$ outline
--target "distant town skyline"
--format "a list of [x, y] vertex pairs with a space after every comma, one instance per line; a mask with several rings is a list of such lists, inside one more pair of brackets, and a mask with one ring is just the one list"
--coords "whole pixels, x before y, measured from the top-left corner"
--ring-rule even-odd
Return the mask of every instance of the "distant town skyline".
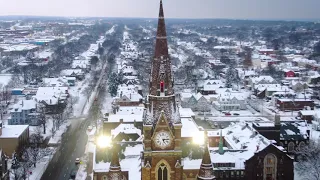
[[[304, 1], [298, 0], [215, 0], [163, 0], [165, 11], [165, 16], [168, 18], [215, 18], [238, 19], [288, 19], [292, 20], [309, 19], [320, 19], [320, 13], [318, 13], [318, 7], [320, 7], [320, 0], [308, 0]], [[158, 14], [159, 0], [73, 0], [9, 0], [0, 0], [0, 16], [15, 15], [48, 16], [96, 17], [131, 17], [152, 18], [156, 18]]]

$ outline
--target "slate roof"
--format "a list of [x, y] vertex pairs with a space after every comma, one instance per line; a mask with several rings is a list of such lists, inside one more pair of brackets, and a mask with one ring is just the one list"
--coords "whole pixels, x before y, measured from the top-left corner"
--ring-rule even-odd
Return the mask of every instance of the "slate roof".
[[281, 123], [280, 134], [280, 140], [293, 140], [297, 141], [301, 140], [305, 140], [310, 137], [309, 136], [307, 132], [308, 129], [309, 131], [309, 128], [305, 122], [304, 121], [300, 122], [283, 122]]

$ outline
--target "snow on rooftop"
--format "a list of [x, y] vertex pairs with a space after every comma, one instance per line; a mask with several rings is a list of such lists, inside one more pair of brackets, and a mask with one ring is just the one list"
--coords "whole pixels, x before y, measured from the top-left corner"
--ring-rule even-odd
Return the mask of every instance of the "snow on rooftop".
[[193, 116], [195, 116], [195, 115], [191, 108], [184, 108], [180, 107], [179, 109], [180, 117], [183, 118], [183, 117], [190, 118]]
[[119, 126], [114, 129], [111, 130], [111, 134], [113, 137], [117, 137], [120, 133], [129, 134], [139, 134], [137, 135], [141, 136], [141, 130], [135, 127], [134, 124], [120, 124]]
[[36, 102], [33, 100], [20, 100], [18, 103], [14, 104], [13, 109], [12, 108], [11, 112], [21, 112], [22, 110], [26, 110], [35, 109], [36, 107]]
[[34, 96], [37, 102], [44, 101], [48, 104], [54, 104], [58, 103], [58, 98], [62, 95], [67, 93], [68, 87], [39, 87], [37, 92], [35, 96]]
[[144, 110], [144, 107], [136, 106], [121, 106], [120, 105], [119, 110], [116, 114], [121, 115], [132, 115], [130, 114], [142, 115]]
[[[140, 152], [143, 151], [143, 145], [141, 144], [136, 144], [138, 145], [130, 146], [126, 147], [125, 152], [124, 150], [125, 159], [122, 159], [120, 162], [121, 170], [124, 171], [128, 171], [129, 173], [129, 179], [141, 179], [141, 171], [140, 173], [141, 167], [140, 168], [141, 161], [140, 156]], [[109, 172], [110, 164], [110, 162], [100, 162], [98, 163], [94, 163], [93, 168], [94, 172]]]
[[194, 137], [194, 135], [198, 134], [199, 130], [197, 125], [192, 118], [181, 118], [182, 129], [181, 130], [181, 137], [192, 137], [190, 138]]
[[19, 44], [4, 44], [0, 45], [0, 48], [4, 49], [4, 52], [22, 51], [28, 51], [33, 49], [38, 48], [38, 46], [26, 43], [23, 43]]
[[202, 159], [196, 159], [184, 158], [183, 161], [183, 169], [193, 169], [191, 170], [195, 169], [199, 169], [200, 165], [201, 165]]
[[138, 122], [142, 122], [143, 120], [143, 114], [113, 114], [109, 115], [107, 122], [120, 122], [121, 118], [123, 121], [124, 122], [131, 122], [133, 123], [134, 121]]
[[11, 81], [12, 75], [12, 74], [0, 74], [0, 84], [2, 84], [4, 86], [9, 85], [7, 84]]
[[28, 130], [29, 125], [4, 125], [2, 128], [2, 135], [1, 133], [0, 138], [17, 138], [26, 130]]

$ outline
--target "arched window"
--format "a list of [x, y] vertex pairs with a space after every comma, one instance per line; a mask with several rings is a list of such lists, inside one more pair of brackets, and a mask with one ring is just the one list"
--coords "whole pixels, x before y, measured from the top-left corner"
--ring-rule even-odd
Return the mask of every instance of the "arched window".
[[294, 147], [296, 145], [292, 142], [289, 142], [288, 147], [288, 152], [293, 152], [294, 151]]
[[276, 173], [277, 175], [277, 159], [275, 155], [273, 154], [269, 154], [265, 156], [264, 161], [264, 180], [275, 180], [277, 178]]
[[159, 166], [158, 171], [158, 180], [168, 180], [168, 170], [165, 164], [163, 163]]
[[306, 145], [303, 141], [299, 143], [299, 150], [302, 150]]

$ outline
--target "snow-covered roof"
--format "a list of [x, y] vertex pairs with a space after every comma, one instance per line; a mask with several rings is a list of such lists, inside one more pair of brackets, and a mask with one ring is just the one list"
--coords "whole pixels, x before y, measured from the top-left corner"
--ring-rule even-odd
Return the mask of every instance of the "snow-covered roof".
[[20, 137], [25, 130], [28, 130], [29, 125], [4, 125], [2, 128], [2, 135], [1, 133], [0, 138], [16, 138]]
[[[271, 144], [269, 140], [260, 134], [252, 127], [252, 123], [240, 122], [238, 123], [231, 123], [231, 125], [224, 129], [222, 129], [222, 135], [224, 136], [224, 140], [227, 145], [229, 149], [225, 151], [223, 155], [221, 155], [216, 151], [216, 147], [210, 149], [210, 154], [212, 163], [235, 163], [235, 167], [231, 168], [238, 169], [245, 169], [245, 161], [252, 157], [255, 153], [260, 151], [264, 149]], [[208, 136], [216, 136], [214, 137], [220, 136], [220, 130], [214, 131], [208, 131]]]
[[298, 112], [300, 112], [302, 116], [313, 116], [317, 114], [317, 112], [318, 112], [320, 111], [312, 110], [301, 110]]
[[137, 135], [141, 136], [141, 130], [135, 127], [134, 124], [120, 124], [119, 126], [112, 130], [111, 129], [111, 134], [113, 137], [117, 137], [120, 133], [129, 134], [139, 134]]
[[226, 88], [222, 88], [221, 91], [219, 91], [217, 92], [219, 100], [220, 101], [228, 101], [232, 99], [243, 100], [247, 99], [248, 95], [248, 93], [237, 91], [233, 91], [232, 89]]
[[125, 66], [123, 67], [122, 68], [122, 72], [125, 73], [131, 73], [136, 74], [136, 70], [132, 67], [134, 66]]
[[181, 119], [182, 118], [190, 118], [194, 116], [195, 116], [195, 115], [191, 108], [185, 108], [179, 107], [179, 111]]
[[72, 65], [71, 67], [74, 68], [82, 68], [80, 69], [88, 68], [88, 67], [90, 64], [90, 60], [73, 60]]
[[250, 78], [251, 82], [256, 84], [257, 83], [258, 83], [263, 80], [265, 82], [274, 82], [275, 81], [274, 78], [273, 78], [270, 76], [260, 76], [256, 77], [252, 77]]
[[136, 106], [120, 106], [119, 109], [116, 114], [121, 115], [129, 115], [133, 114], [138, 115], [142, 115], [144, 111], [144, 107]]
[[60, 97], [61, 96], [67, 93], [68, 89], [68, 87], [39, 87], [37, 92], [35, 96], [33, 97], [35, 98], [37, 102], [45, 101], [46, 103], [50, 105], [54, 105], [57, 104]]
[[63, 78], [59, 77], [61, 78], [43, 78], [43, 83], [48, 86], [52, 86], [61, 87], [68, 85], [67, 78]]
[[191, 137], [191, 138], [198, 134], [199, 130], [197, 125], [192, 118], [181, 118], [182, 129], [181, 130], [181, 137], [188, 138], [186, 137]]
[[183, 161], [183, 165], [184, 163], [183, 169], [187, 170], [189, 169], [193, 170], [195, 169], [199, 169], [200, 165], [201, 165], [202, 159], [196, 159], [184, 158]]
[[78, 75], [82, 75], [83, 73], [82, 69], [64, 69], [66, 70], [62, 70], [60, 74], [63, 76], [69, 76], [73, 74]]
[[306, 122], [302, 121], [300, 122], [283, 122], [281, 123], [280, 136], [280, 140], [304, 140], [309, 138], [307, 131], [308, 129], [310, 132], [310, 128]]
[[138, 122], [142, 122], [143, 120], [143, 114], [110, 114], [108, 118], [107, 122], [120, 122], [121, 118], [123, 121], [124, 122], [131, 122], [133, 123], [134, 121]]
[[255, 86], [255, 90], [256, 89], [260, 92], [264, 91], [265, 90], [271, 92], [292, 92], [294, 91], [287, 86], [284, 86], [280, 84], [257, 84], [259, 85]]
[[36, 102], [33, 100], [20, 100], [19, 102], [13, 105], [13, 110], [12, 108], [11, 112], [20, 112], [24, 110], [28, 110], [35, 109], [36, 107]]
[[295, 58], [291, 61], [297, 62], [309, 64], [315, 64], [318, 63], [314, 60], [311, 60], [304, 58]]
[[12, 74], [0, 74], [0, 81], [3, 86], [9, 85], [7, 84], [11, 81], [12, 75]]
[[4, 52], [21, 51], [28, 51], [33, 49], [38, 48], [38, 46], [26, 43], [23, 43], [19, 44], [4, 44], [0, 45], [0, 48], [4, 49]]
[[[136, 144], [138, 145], [130, 146], [126, 147], [125, 151], [124, 152], [125, 158], [120, 161], [121, 170], [124, 171], [128, 171], [129, 173], [129, 179], [141, 179], [141, 171], [140, 173], [141, 168], [140, 164], [141, 164], [140, 154], [143, 149], [143, 145], [141, 144]], [[110, 162], [99, 162], [93, 164], [93, 168], [94, 172], [109, 172], [110, 164]]]

